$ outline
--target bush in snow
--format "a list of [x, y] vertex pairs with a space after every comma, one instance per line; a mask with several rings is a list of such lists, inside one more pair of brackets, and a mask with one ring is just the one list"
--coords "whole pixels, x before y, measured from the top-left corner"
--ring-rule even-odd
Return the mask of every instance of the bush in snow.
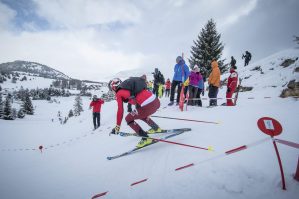
[[74, 106], [74, 115], [76, 116], [81, 115], [79, 114], [83, 111], [82, 100], [80, 95], [78, 95], [77, 97], [76, 95]]
[[72, 110], [70, 110], [68, 116], [70, 118], [74, 116], [74, 114]]
[[19, 110], [17, 115], [18, 119], [19, 117], [20, 119], [25, 117], [25, 114], [22, 108], [20, 109]]

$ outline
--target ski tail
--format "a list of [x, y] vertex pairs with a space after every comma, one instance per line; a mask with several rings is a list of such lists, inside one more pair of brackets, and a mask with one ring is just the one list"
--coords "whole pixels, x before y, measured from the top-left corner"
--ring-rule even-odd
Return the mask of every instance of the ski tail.
[[235, 105], [236, 107], [237, 103], [238, 97], [240, 89], [241, 89], [241, 84], [242, 80], [243, 79], [239, 78], [239, 84], [237, 88], [237, 92], [235, 96], [234, 106]]

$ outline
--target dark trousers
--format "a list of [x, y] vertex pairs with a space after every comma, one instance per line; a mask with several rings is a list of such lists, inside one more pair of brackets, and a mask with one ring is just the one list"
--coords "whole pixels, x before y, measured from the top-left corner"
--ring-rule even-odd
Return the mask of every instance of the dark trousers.
[[93, 112], [93, 120], [94, 128], [96, 128], [100, 127], [100, 112]]
[[155, 113], [160, 106], [160, 102], [158, 98], [157, 97], [154, 101], [142, 107], [140, 107], [128, 114], [125, 118], [126, 121], [129, 126], [138, 134], [140, 134], [140, 130], [142, 130], [139, 124], [136, 123], [135, 120], [139, 119], [143, 121], [149, 125], [151, 127], [158, 127], [158, 125], [149, 117], [154, 113]]
[[193, 98], [196, 98], [198, 90], [198, 88], [191, 85], [190, 84], [188, 88], [189, 90], [189, 96], [188, 105], [194, 106], [195, 105], [197, 100], [193, 100]]
[[247, 59], [245, 59], [245, 63], [244, 66], [247, 66], [249, 64], [249, 60]]
[[210, 99], [210, 104], [208, 105], [213, 106], [217, 106], [217, 99], [214, 98], [217, 98], [218, 91], [218, 87], [211, 85], [209, 86], [209, 90], [208, 97], [213, 99]]
[[158, 97], [159, 84], [158, 86], [158, 84], [154, 84], [153, 90], [153, 94], [157, 95], [155, 96]]
[[165, 92], [165, 97], [169, 97], [170, 95], [170, 89], [166, 89]]
[[177, 95], [176, 102], [179, 103], [181, 88], [183, 87], [181, 86], [182, 82], [181, 81], [177, 81], [173, 80], [171, 86], [170, 101], [174, 102], [172, 101], [174, 101], [174, 98], [176, 86], [178, 86], [177, 93]]

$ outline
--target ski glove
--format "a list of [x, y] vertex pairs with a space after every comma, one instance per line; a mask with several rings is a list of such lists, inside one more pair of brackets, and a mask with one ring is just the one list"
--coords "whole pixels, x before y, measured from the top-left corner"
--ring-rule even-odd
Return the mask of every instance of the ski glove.
[[230, 88], [227, 88], [227, 93], [228, 93], [232, 90]]
[[185, 82], [183, 84], [184, 86], [188, 86], [189, 84], [189, 78], [187, 78]]
[[120, 126], [116, 125], [115, 128], [112, 129], [111, 134], [119, 135], [117, 134], [119, 134]]

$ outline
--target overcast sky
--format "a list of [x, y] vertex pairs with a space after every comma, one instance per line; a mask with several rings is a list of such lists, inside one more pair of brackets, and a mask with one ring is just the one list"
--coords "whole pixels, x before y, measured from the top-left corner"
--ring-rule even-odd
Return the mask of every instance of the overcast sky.
[[163, 72], [173, 69], [175, 58], [183, 52], [188, 59], [190, 55], [190, 49], [201, 30], [211, 17], [215, 20], [218, 32], [222, 35], [221, 40], [225, 46], [222, 58], [230, 59], [232, 55], [237, 59], [237, 66], [243, 66], [242, 53], [246, 50], [251, 51], [254, 61], [278, 51], [296, 46], [293, 36], [299, 34], [299, 0], [133, 0], [129, 1], [123, 0], [0, 0], [0, 63], [21, 60], [38, 62], [54, 68], [74, 78], [94, 80], [100, 80], [104, 77], [110, 76], [120, 71], [134, 69], [142, 67], [152, 71], [156, 66]]

